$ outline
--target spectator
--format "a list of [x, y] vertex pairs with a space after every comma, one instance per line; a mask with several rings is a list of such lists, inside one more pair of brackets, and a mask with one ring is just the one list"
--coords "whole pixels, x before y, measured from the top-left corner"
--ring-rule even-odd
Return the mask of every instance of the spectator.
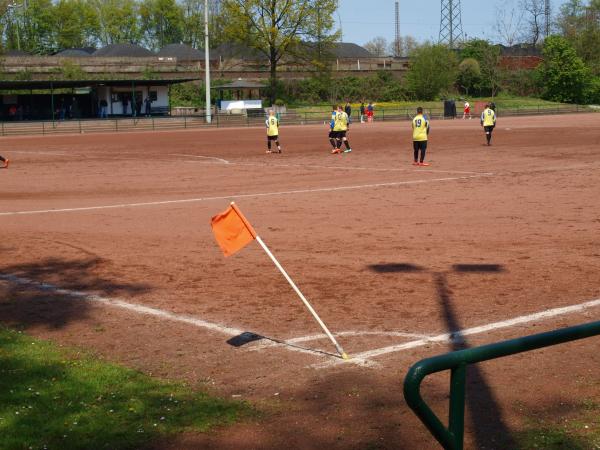
[[127, 96], [123, 95], [122, 100], [122, 114], [126, 116], [127, 112], [129, 102]]
[[107, 99], [104, 99], [100, 100], [100, 118], [107, 118], [107, 108], [108, 104], [106, 100]]
[[366, 109], [365, 106], [364, 101], [363, 101], [360, 106], [360, 122], [363, 123], [364, 123], [365, 109]]
[[145, 115], [148, 117], [152, 116], [151, 115], [151, 108], [152, 100], [150, 96], [146, 96], [146, 97], [144, 101], [145, 109]]
[[374, 118], [374, 106], [370, 101], [367, 107], [367, 121], [369, 122], [373, 122]]
[[348, 122], [351, 123], [351, 117], [352, 109], [349, 101], [348, 99], [345, 105], [344, 110], [344, 111], [348, 117]]

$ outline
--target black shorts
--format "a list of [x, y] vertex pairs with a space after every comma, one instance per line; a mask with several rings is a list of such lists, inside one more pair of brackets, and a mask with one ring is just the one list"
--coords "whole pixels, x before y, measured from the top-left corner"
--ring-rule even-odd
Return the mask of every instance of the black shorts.
[[278, 139], [278, 135], [274, 135], [276, 136], [267, 136], [268, 141], [277, 141]]
[[488, 131], [491, 134], [494, 128], [494, 125], [490, 126], [484, 126], [484, 129], [487, 135]]
[[336, 131], [335, 133], [332, 129], [329, 133], [329, 138], [331, 139], [335, 139], [336, 137]]
[[346, 131], [333, 131], [332, 133], [334, 134], [334, 138], [339, 139], [347, 138], [346, 137]]
[[424, 141], [413, 141], [413, 149], [416, 151], [421, 150], [425, 151], [427, 148], [427, 142], [426, 140]]

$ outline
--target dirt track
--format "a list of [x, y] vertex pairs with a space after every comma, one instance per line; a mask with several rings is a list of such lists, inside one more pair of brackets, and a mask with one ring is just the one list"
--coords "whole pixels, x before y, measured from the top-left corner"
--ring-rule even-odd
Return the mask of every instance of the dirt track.
[[[477, 120], [433, 122], [427, 168], [413, 168], [408, 123], [355, 125], [350, 134], [353, 152], [343, 156], [329, 156], [325, 128], [313, 126], [281, 128], [284, 155], [265, 155], [263, 129], [239, 129], [2, 139], [2, 154], [12, 159], [10, 170], [0, 170], [1, 274], [49, 283], [64, 289], [91, 292], [279, 340], [318, 335], [320, 330], [259, 247], [254, 243], [234, 258], [223, 258], [210, 232], [209, 219], [234, 199], [330, 327], [351, 356], [452, 331], [497, 322], [558, 307], [579, 304], [600, 297], [600, 126], [599, 115], [500, 118], [492, 146], [487, 148]], [[237, 347], [228, 344], [230, 334], [77, 299], [27, 284], [0, 280], [0, 321], [25, 327], [30, 334], [81, 347], [157, 376], [181, 379], [224, 395], [249, 400], [268, 413], [260, 423], [247, 423], [209, 435], [188, 435], [155, 448], [358, 448], [435, 449], [435, 443], [402, 400], [402, 379], [412, 362], [454, 348], [452, 343], [435, 343], [367, 358], [370, 365], [340, 364], [330, 355], [265, 345], [266, 339]], [[481, 365], [470, 372], [466, 447], [503, 449], [514, 447], [513, 436], [532, 415], [571, 416], [585, 399], [600, 402], [598, 338]], [[600, 318], [600, 307], [466, 337], [471, 346]], [[440, 374], [425, 383], [426, 397], [445, 418], [448, 376]], [[300, 341], [305, 349], [333, 351], [326, 339]]]

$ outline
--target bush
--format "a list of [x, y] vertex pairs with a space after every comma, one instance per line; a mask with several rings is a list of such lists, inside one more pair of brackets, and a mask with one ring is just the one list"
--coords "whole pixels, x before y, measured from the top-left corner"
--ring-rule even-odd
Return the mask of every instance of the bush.
[[455, 53], [445, 45], [433, 45], [428, 43], [421, 46], [414, 50], [411, 54], [411, 64], [407, 76], [407, 80], [409, 88], [416, 98], [423, 100], [434, 100], [441, 92], [450, 90], [455, 84], [457, 77], [458, 65]]
[[539, 67], [537, 72], [539, 83], [542, 89], [542, 98], [549, 100], [573, 103], [582, 103], [588, 101], [593, 82], [590, 72], [572, 46], [565, 38], [558, 36], [551, 36], [545, 39], [543, 51], [545, 61]]

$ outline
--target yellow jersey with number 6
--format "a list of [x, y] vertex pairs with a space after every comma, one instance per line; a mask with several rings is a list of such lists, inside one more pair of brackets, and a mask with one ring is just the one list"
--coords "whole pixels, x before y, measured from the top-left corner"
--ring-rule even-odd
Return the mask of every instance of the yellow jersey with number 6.
[[415, 116], [412, 122], [413, 136], [413, 141], [427, 141], [428, 137], [428, 133], [429, 123], [427, 119], [421, 114], [417, 114], [419, 115]]

